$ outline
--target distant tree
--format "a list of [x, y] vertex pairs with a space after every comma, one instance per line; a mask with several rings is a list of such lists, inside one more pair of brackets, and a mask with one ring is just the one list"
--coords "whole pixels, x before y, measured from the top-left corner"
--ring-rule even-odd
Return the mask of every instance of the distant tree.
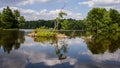
[[65, 19], [61, 24], [61, 28], [65, 30], [83, 30], [85, 26], [85, 23], [81, 20], [68, 19]]

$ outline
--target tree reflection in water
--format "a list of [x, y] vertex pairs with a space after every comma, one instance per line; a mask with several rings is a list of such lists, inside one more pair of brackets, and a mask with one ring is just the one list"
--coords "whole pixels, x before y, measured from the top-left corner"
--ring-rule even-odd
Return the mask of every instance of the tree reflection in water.
[[67, 58], [67, 54], [66, 56], [67, 52], [67, 46], [68, 46], [65, 41], [65, 38], [59, 38], [45, 37], [38, 37], [34, 38], [34, 41], [43, 43], [43, 44], [47, 42], [48, 43], [49, 43], [55, 47], [55, 53], [57, 56], [59, 61], [60, 60], [61, 61]]
[[0, 48], [3, 48], [4, 52], [11, 53], [9, 52], [13, 49], [17, 49], [20, 48], [20, 44], [23, 43], [24, 43], [25, 39], [24, 38], [24, 32], [23, 31], [15, 30], [4, 30], [0, 31]]
[[102, 54], [106, 52], [107, 51], [111, 52], [109, 53], [113, 53], [116, 52], [119, 48], [120, 50], [120, 33], [112, 33], [105, 32], [101, 33], [92, 33], [92, 37], [90, 42], [90, 39], [86, 39], [87, 45], [87, 46], [92, 53], [95, 54]]

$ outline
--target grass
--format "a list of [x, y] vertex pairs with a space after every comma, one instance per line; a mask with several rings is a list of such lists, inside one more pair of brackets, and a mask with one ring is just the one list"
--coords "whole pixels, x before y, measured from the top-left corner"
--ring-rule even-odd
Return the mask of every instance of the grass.
[[57, 34], [57, 32], [53, 32], [53, 29], [51, 28], [41, 27], [34, 30], [35, 35], [36, 33], [38, 37], [55, 37]]
[[37, 36], [46, 37], [55, 37], [57, 34], [58, 33], [46, 31], [39, 31], [38, 33], [37, 31]]

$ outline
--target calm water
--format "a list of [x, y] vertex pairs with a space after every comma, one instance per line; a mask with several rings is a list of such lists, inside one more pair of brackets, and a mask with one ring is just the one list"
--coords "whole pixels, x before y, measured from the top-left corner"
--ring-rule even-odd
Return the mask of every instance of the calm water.
[[45, 38], [41, 37], [37, 38], [28, 37], [27, 35], [30, 31], [25, 30], [17, 31], [11, 31], [5, 30], [7, 31], [0, 31], [0, 68], [120, 68], [120, 33], [104, 33], [100, 34], [94, 33], [91, 34], [87, 32], [77, 32], [77, 33], [73, 31], [71, 32], [63, 32], [61, 33], [65, 33], [71, 37], [67, 38], [58, 38], [60, 39], [54, 38]]

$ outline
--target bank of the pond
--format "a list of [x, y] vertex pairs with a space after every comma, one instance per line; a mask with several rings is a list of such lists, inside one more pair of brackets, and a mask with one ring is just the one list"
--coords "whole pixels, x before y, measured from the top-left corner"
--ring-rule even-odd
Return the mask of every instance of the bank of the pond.
[[18, 29], [0, 29], [1, 30], [20, 30]]

